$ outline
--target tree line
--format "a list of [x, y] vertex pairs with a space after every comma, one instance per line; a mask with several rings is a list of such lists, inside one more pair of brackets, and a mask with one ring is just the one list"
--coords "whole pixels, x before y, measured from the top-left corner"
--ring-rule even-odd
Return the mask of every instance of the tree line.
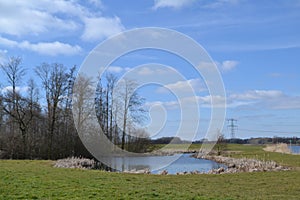
[[[41, 84], [37, 85], [35, 80], [31, 78], [27, 83], [22, 82], [27, 78], [26, 69], [23, 65], [20, 57], [11, 57], [7, 63], [1, 65], [1, 69], [6, 80], [1, 80], [0, 105], [0, 158], [17, 159], [56, 159], [74, 156], [92, 157], [82, 143], [77, 133], [73, 118], [72, 109], [76, 106], [77, 111], [81, 114], [79, 120], [75, 120], [79, 126], [85, 122], [93, 105], [95, 107], [97, 119], [106, 137], [116, 145], [123, 149], [135, 152], [146, 151], [149, 143], [148, 135], [145, 130], [139, 127], [145, 120], [144, 100], [135, 90], [135, 84], [134, 80], [125, 80], [117, 85], [118, 79], [114, 74], [107, 73], [97, 84], [95, 98], [91, 101], [89, 107], [83, 107], [87, 105], [85, 97], [90, 97], [93, 92], [91, 86], [91, 80], [87, 77], [79, 74], [75, 85], [77, 66], [69, 68], [59, 63], [43, 63], [34, 69], [35, 76], [40, 80]], [[75, 86], [78, 92], [77, 96], [73, 96], [73, 90]]]

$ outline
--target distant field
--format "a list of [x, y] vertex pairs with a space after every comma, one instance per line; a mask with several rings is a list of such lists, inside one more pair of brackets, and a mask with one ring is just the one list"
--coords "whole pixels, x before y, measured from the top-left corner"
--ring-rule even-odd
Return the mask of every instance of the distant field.
[[[28, 161], [6, 160], [0, 161], [0, 199], [299, 199], [300, 193], [300, 156], [275, 153], [265, 153], [260, 146], [229, 145], [227, 150], [234, 151], [240, 151], [231, 155], [235, 157], [248, 157], [262, 159], [274, 160], [285, 165], [293, 166], [295, 169], [291, 171], [283, 172], [241, 173], [237, 174], [215, 175], [184, 175], [180, 176], [172, 175], [164, 176], [154, 175], [109, 173], [95, 170], [59, 169], [52, 167], [53, 161]], [[190, 148], [196, 148], [195, 145]]]

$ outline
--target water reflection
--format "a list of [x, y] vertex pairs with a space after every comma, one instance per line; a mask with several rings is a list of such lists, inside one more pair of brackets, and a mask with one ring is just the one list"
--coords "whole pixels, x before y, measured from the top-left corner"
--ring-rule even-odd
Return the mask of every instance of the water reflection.
[[[158, 156], [136, 157], [114, 157], [114, 168], [122, 171], [141, 170], [150, 169], [151, 173], [156, 174], [163, 170], [167, 170], [169, 174], [175, 174], [178, 172], [190, 172], [194, 171], [207, 172], [212, 169], [216, 169], [217, 168], [222, 167], [226, 168], [226, 166], [210, 160], [198, 159], [191, 157], [191, 154], [183, 154], [181, 157], [178, 153], [177, 155], [167, 156]], [[175, 159], [173, 158], [177, 159], [173, 162], [171, 162]]]
[[292, 152], [292, 153], [296, 154], [300, 154], [300, 146], [299, 146], [294, 145], [290, 146], [290, 148]]

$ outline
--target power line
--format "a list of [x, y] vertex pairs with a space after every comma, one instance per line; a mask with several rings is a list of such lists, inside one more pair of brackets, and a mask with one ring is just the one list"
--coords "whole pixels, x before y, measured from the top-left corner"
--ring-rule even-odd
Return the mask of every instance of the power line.
[[231, 139], [234, 139], [235, 137], [235, 131], [237, 130], [238, 126], [234, 124], [236, 123], [234, 122], [237, 122], [237, 120], [232, 118], [231, 119], [227, 119], [227, 120], [229, 123], [230, 124], [226, 127], [229, 127], [231, 130]]

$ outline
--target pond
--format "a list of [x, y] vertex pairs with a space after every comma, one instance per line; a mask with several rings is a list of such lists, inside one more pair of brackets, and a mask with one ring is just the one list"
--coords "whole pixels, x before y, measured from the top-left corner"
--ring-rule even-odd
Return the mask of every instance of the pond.
[[290, 150], [291, 148], [292, 153], [296, 154], [300, 154], [300, 146], [296, 145], [289, 146]]
[[226, 166], [213, 161], [202, 159], [197, 159], [190, 156], [193, 154], [184, 154], [180, 155], [176, 154], [171, 156], [156, 156], [134, 157], [120, 157], [114, 158], [115, 169], [122, 169], [119, 171], [123, 171], [140, 170], [149, 169], [152, 174], [157, 174], [164, 170], [167, 170], [169, 174], [175, 174], [178, 172], [193, 172], [191, 171], [207, 172], [212, 169], [216, 169], [222, 167], [226, 168]]

